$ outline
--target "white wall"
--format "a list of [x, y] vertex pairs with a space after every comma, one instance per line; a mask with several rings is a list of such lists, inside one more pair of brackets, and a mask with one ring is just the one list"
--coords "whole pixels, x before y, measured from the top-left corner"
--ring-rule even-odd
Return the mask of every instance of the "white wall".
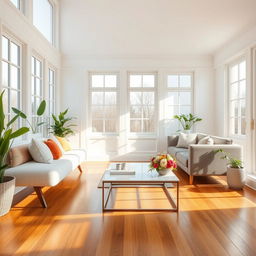
[[[62, 100], [61, 104], [63, 109], [69, 107], [71, 114], [77, 117], [78, 125], [77, 130], [79, 131], [76, 136], [72, 138], [73, 142], [78, 146], [86, 147], [88, 151], [89, 159], [113, 159], [119, 156], [119, 159], [125, 160], [144, 159], [148, 159], [149, 155], [154, 154], [157, 152], [166, 150], [166, 136], [170, 133], [164, 122], [163, 111], [161, 104], [159, 111], [159, 130], [156, 138], [137, 139], [133, 140], [129, 139], [124, 119], [121, 119], [121, 132], [119, 137], [106, 137], [95, 139], [89, 139], [88, 129], [90, 125], [88, 122], [88, 88], [89, 84], [88, 71], [118, 71], [120, 74], [121, 98], [126, 101], [127, 97], [127, 71], [158, 71], [158, 95], [161, 103], [161, 98], [165, 88], [164, 79], [165, 75], [169, 72], [177, 72], [192, 71], [194, 74], [194, 97], [195, 95], [194, 106], [195, 114], [203, 118], [203, 122], [195, 128], [199, 131], [214, 134], [213, 106], [214, 102], [213, 93], [213, 79], [212, 58], [208, 56], [197, 56], [191, 57], [179, 56], [173, 56], [173, 58], [153, 58], [149, 56], [148, 58], [132, 57], [121, 58], [107, 57], [100, 58], [89, 56], [72, 57], [68, 56], [63, 56], [62, 79]], [[121, 104], [121, 112], [125, 113], [126, 109], [125, 104]]]

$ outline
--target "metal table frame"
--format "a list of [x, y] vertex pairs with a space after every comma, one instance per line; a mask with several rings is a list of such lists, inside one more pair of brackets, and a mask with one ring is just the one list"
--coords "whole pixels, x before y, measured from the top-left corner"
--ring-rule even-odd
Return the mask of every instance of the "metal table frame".
[[[171, 211], [178, 212], [179, 210], [179, 181], [147, 181], [104, 181], [103, 179], [102, 184], [102, 210], [103, 212], [110, 211]], [[131, 209], [127, 208], [128, 209], [122, 208], [108, 208], [107, 206], [112, 189], [117, 188], [138, 188], [143, 185], [153, 188], [153, 186], [156, 187], [161, 187], [165, 193], [167, 198], [170, 203], [172, 207], [173, 208], [155, 208], [151, 209], [145, 208], [147, 209], [141, 208], [135, 208]], [[172, 183], [170, 184], [176, 184], [176, 200], [174, 200], [174, 199], [168, 190], [167, 185], [168, 184]], [[105, 197], [105, 188], [106, 188], [105, 184], [109, 184], [108, 191], [106, 195], [106, 200]]]

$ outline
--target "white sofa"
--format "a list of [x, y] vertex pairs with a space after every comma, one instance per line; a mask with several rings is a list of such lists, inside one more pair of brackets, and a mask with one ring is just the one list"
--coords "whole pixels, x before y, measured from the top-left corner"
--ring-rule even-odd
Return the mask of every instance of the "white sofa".
[[16, 186], [20, 186], [33, 187], [43, 207], [46, 208], [47, 204], [42, 192], [42, 188], [46, 186], [55, 186], [60, 182], [72, 171], [77, 168], [78, 168], [81, 173], [82, 171], [81, 163], [86, 160], [86, 151], [78, 149], [65, 152], [61, 158], [57, 160], [53, 160], [53, 162], [49, 164], [45, 163], [39, 163], [34, 161], [30, 161], [18, 166], [11, 168], [7, 168], [5, 175], [10, 176], [14, 176], [16, 179]]

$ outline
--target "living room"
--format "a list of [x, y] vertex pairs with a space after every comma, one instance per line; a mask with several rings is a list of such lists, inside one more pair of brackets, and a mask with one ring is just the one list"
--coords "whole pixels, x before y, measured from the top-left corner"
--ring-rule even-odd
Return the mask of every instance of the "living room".
[[0, 0], [0, 84], [1, 88], [0, 107], [0, 239], [0, 255], [203, 255], [255, 255], [256, 208], [256, 132], [255, 128], [256, 112], [256, 2], [252, 0], [174, 0], [108, 1], [96, 0], [78, 1], [58, 0]]

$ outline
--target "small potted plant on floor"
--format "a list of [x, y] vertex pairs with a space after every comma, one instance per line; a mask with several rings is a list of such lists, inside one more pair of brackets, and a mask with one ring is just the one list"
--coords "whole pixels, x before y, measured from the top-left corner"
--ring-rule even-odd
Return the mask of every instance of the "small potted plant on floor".
[[15, 177], [7, 176], [4, 175], [6, 170], [8, 166], [6, 159], [10, 148], [14, 138], [18, 137], [24, 134], [30, 130], [26, 127], [19, 128], [18, 130], [14, 131], [12, 127], [17, 120], [20, 116], [20, 114], [17, 114], [8, 122], [5, 121], [5, 116], [3, 108], [3, 98], [4, 90], [0, 96], [0, 216], [4, 215], [9, 212], [12, 202], [14, 193], [15, 185]]
[[198, 117], [197, 117], [190, 113], [191, 114], [185, 115], [186, 114], [176, 115], [175, 114], [174, 119], [177, 119], [180, 123], [183, 129], [183, 132], [188, 133], [190, 133], [193, 125], [198, 122], [202, 121], [202, 119]]
[[228, 185], [231, 189], [235, 189], [240, 190], [238, 189], [243, 189], [245, 182], [246, 177], [243, 165], [243, 162], [240, 160], [235, 158], [230, 154], [221, 149], [219, 149], [214, 152], [218, 153], [222, 153], [222, 155], [221, 159], [223, 159], [227, 160], [227, 181]]
[[164, 175], [168, 174], [171, 170], [178, 168], [177, 167], [176, 161], [168, 154], [158, 154], [158, 155], [152, 158], [149, 167], [150, 167], [150, 171], [155, 170], [157, 171], [159, 175]]

